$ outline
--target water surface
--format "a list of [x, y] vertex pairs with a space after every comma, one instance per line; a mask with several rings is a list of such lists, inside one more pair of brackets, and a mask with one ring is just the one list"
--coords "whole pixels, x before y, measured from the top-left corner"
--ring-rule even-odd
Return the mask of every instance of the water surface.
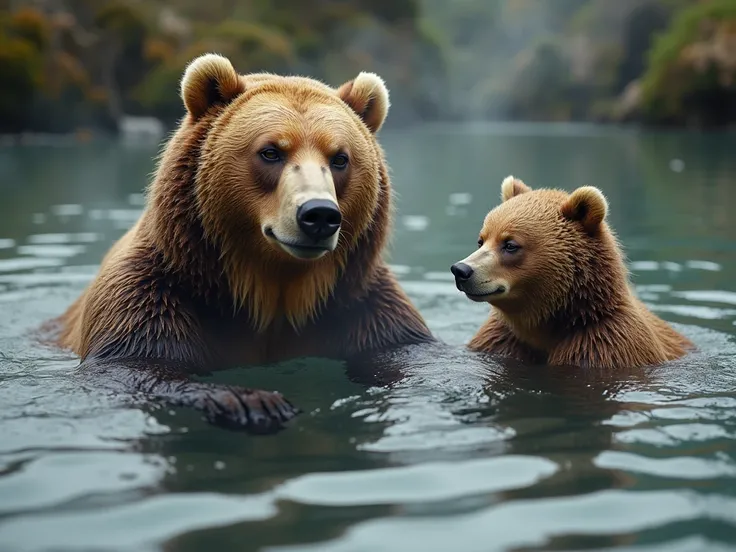
[[[343, 363], [313, 359], [219, 373], [216, 380], [281, 390], [305, 411], [287, 431], [262, 439], [211, 427], [192, 411], [157, 407], [82, 386], [70, 376], [78, 361], [66, 353], [37, 345], [29, 335], [43, 321], [62, 312], [92, 277], [104, 252], [139, 216], [157, 145], [22, 146], [0, 148], [0, 341], [0, 550], [4, 552], [270, 550], [368, 551], [619, 550], [730, 550], [736, 547], [736, 336], [736, 135], [663, 134], [582, 126], [495, 125], [472, 127], [434, 127], [382, 133], [397, 193], [397, 211], [389, 262], [443, 346], [405, 349], [375, 360], [376, 372], [404, 374], [397, 383], [347, 372]], [[501, 180], [512, 173], [533, 186], [599, 186], [610, 200], [610, 220], [626, 250], [637, 292], [653, 310], [689, 336], [701, 349], [687, 358], [656, 369], [609, 374], [513, 365], [466, 353], [462, 347], [486, 317], [488, 308], [467, 301], [454, 287], [448, 267], [474, 249], [483, 215], [499, 201]]]

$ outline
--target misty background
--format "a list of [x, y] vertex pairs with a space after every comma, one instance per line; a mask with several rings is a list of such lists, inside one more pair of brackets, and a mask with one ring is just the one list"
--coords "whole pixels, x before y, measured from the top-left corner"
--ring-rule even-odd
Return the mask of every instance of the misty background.
[[214, 51], [229, 57], [239, 72], [268, 71], [311, 76], [336, 86], [365, 70], [378, 72], [390, 86], [393, 108], [387, 125], [406, 125], [420, 121], [572, 121], [627, 122], [695, 128], [729, 126], [736, 120], [736, 0], [241, 0], [0, 0], [0, 133], [75, 133], [81, 137], [97, 132], [116, 132], [139, 123], [170, 128], [184, 112], [177, 88], [184, 66], [197, 55]]

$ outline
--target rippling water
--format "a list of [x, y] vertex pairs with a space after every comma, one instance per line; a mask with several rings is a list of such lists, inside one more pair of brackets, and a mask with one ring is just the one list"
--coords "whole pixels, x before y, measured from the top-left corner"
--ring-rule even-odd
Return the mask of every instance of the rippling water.
[[[444, 346], [409, 348], [373, 359], [373, 367], [359, 374], [338, 362], [310, 359], [217, 374], [216, 380], [280, 389], [306, 411], [286, 432], [261, 439], [210, 427], [191, 411], [162, 408], [82, 386], [71, 375], [77, 359], [35, 343], [31, 334], [43, 320], [60, 313], [90, 280], [106, 247], [137, 219], [156, 146], [99, 145], [0, 148], [0, 185], [6, 199], [0, 210], [0, 552], [117, 550], [144, 551], [264, 550], [375, 551], [611, 550], [733, 550], [736, 546], [736, 322], [736, 136], [727, 135], [652, 134], [590, 127], [514, 125], [470, 128], [436, 127], [382, 135], [392, 166], [398, 204], [390, 263]], [[599, 185], [611, 201], [611, 221], [626, 249], [638, 295], [655, 311], [697, 342], [699, 351], [683, 360], [652, 369], [611, 374], [522, 366], [480, 358], [461, 348], [487, 315], [486, 307], [466, 301], [454, 288], [448, 266], [473, 249], [484, 213], [498, 202], [501, 179], [511, 172], [534, 186]]]

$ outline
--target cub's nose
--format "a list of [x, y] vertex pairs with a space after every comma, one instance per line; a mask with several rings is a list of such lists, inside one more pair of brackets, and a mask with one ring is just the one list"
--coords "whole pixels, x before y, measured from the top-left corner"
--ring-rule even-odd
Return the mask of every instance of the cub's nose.
[[468, 265], [464, 263], [460, 262], [459, 263], [453, 264], [450, 269], [452, 273], [455, 277], [457, 281], [467, 281], [473, 274], [473, 269]]
[[327, 238], [335, 234], [338, 230], [341, 224], [341, 214], [336, 204], [329, 200], [316, 199], [307, 201], [298, 208], [296, 216], [298, 225], [304, 234], [315, 240], [319, 240]]

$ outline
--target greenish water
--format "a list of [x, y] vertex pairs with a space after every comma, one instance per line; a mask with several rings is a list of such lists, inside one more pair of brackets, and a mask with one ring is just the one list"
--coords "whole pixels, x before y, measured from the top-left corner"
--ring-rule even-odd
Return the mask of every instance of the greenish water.
[[[346, 375], [343, 364], [314, 359], [218, 374], [217, 380], [278, 388], [306, 411], [287, 431], [263, 439], [213, 428], [191, 411], [162, 409], [83, 386], [69, 377], [77, 361], [66, 354], [36, 345], [29, 335], [43, 320], [61, 313], [90, 279], [107, 247], [137, 218], [156, 145], [25, 146], [0, 148], [0, 346], [0, 552], [271, 550], [359, 551], [630, 550], [734, 550], [736, 544], [736, 136], [642, 133], [593, 127], [500, 125], [487, 127], [436, 127], [382, 134], [398, 196], [390, 263], [445, 347], [407, 349], [379, 362], [401, 368], [406, 378], [392, 386], [368, 385]], [[486, 307], [467, 301], [455, 288], [448, 267], [474, 249], [482, 217], [498, 202], [501, 179], [511, 172], [533, 186], [599, 186], [610, 199], [610, 220], [627, 251], [637, 291], [652, 309], [692, 338], [701, 349], [686, 359], [636, 374], [601, 375], [484, 361], [461, 348], [487, 315]]]

